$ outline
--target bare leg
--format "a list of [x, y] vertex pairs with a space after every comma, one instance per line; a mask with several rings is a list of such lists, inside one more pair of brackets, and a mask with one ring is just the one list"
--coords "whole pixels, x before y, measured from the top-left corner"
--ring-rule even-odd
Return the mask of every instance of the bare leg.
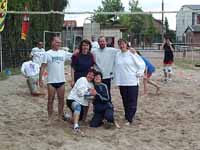
[[147, 87], [148, 79], [147, 78], [143, 78], [143, 82], [144, 90], [144, 95], [148, 94], [147, 93]]
[[65, 87], [63, 84], [61, 87], [57, 89], [58, 103], [58, 119], [61, 120], [62, 120], [62, 117], [64, 113], [64, 95]]
[[55, 92], [56, 92], [54, 87], [52, 87], [49, 83], [48, 86], [48, 102], [47, 106], [48, 114], [48, 118], [51, 119], [52, 118], [53, 110], [53, 104], [55, 96]]
[[[168, 76], [167, 70], [165, 70], [164, 73], [165, 80], [167, 80]], [[167, 66], [168, 65], [164, 65], [164, 70]]]
[[89, 105], [88, 107], [84, 107], [83, 114], [83, 119], [82, 119], [84, 123], [86, 120], [89, 108]]
[[170, 72], [168, 69], [168, 78], [171, 79], [172, 73], [172, 66], [171, 65], [167, 66], [170, 68]]
[[155, 88], [156, 86], [157, 91], [156, 89], [156, 94], [159, 94], [160, 88], [160, 86], [156, 83], [149, 79], [148, 78], [148, 83], [154, 86]]
[[120, 129], [121, 128], [117, 121], [114, 121], [114, 124], [116, 128]]
[[76, 123], [77, 125], [79, 120], [80, 114], [76, 113], [75, 113], [73, 115], [73, 122], [74, 126]]

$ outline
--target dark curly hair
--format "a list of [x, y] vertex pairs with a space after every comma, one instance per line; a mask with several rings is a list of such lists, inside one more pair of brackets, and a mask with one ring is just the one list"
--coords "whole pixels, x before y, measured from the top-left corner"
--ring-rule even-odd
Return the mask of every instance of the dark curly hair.
[[82, 53], [82, 46], [84, 43], [89, 45], [89, 53], [91, 50], [92, 46], [90, 41], [86, 39], [85, 39], [83, 40], [82, 40], [79, 47], [80, 53]]

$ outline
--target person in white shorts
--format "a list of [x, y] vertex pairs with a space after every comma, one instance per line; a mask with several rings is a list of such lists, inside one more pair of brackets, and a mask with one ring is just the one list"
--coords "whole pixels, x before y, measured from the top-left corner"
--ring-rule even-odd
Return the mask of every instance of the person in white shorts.
[[42, 76], [45, 70], [45, 67], [47, 67], [48, 77], [47, 81], [48, 97], [48, 102], [47, 107], [48, 113], [48, 117], [50, 121], [52, 120], [53, 108], [53, 103], [55, 98], [55, 94], [57, 94], [58, 100], [58, 114], [59, 120], [62, 120], [64, 104], [64, 95], [65, 87], [64, 85], [66, 80], [65, 79], [64, 64], [66, 60], [71, 60], [72, 53], [70, 53], [66, 51], [60, 49], [61, 44], [61, 40], [60, 37], [53, 37], [52, 42], [52, 49], [48, 50], [45, 55], [44, 60], [44, 61], [41, 66], [39, 80], [40, 86], [43, 87], [43, 83]]

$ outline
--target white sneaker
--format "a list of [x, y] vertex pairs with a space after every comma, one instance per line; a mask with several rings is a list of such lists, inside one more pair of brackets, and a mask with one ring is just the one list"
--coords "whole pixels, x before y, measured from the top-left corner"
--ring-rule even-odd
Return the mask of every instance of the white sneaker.
[[125, 124], [126, 126], [130, 126], [131, 124], [131, 123], [127, 121]]

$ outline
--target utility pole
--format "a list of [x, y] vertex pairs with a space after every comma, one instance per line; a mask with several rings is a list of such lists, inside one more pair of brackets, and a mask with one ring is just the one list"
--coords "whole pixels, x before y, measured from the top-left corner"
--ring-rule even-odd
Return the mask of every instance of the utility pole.
[[164, 0], [162, 0], [162, 41], [164, 38]]

